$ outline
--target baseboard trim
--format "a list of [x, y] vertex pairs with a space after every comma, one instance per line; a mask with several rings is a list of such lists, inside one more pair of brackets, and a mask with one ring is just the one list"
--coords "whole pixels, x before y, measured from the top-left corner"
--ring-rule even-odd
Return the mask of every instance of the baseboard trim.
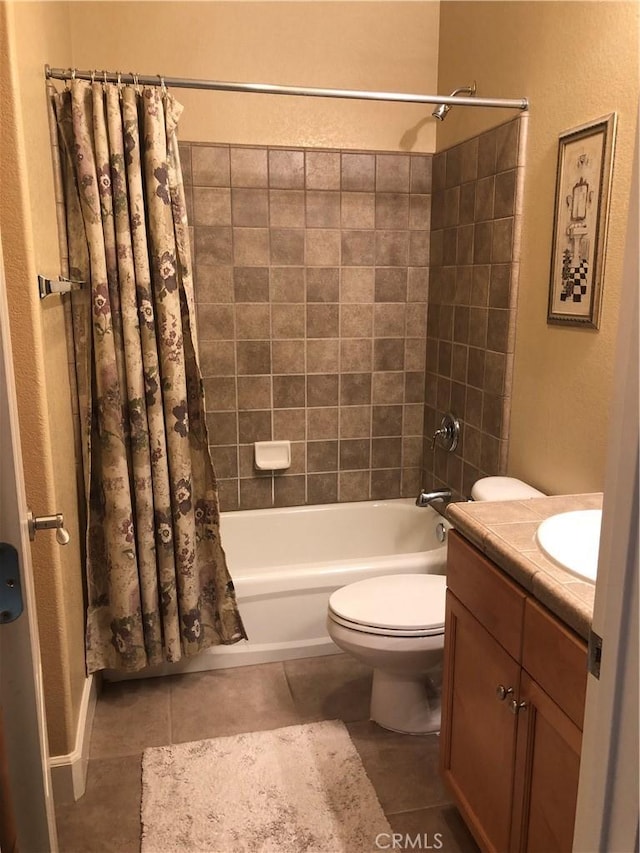
[[50, 757], [49, 762], [54, 797], [56, 804], [73, 803], [82, 797], [85, 791], [89, 757], [90, 741], [97, 699], [96, 680], [93, 675], [89, 675], [84, 684], [79, 713], [74, 750], [70, 753]]

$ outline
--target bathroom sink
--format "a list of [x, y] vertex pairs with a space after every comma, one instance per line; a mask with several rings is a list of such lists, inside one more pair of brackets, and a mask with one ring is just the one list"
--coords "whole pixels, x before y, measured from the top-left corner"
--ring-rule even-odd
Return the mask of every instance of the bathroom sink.
[[595, 584], [596, 579], [602, 514], [602, 510], [584, 510], [563, 513], [552, 516], [541, 523], [536, 532], [537, 543], [546, 556], [560, 566], [583, 580]]

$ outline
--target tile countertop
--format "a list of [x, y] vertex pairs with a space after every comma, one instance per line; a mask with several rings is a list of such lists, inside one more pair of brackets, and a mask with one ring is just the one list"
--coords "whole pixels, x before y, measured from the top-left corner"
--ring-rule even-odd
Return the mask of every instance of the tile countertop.
[[602, 508], [602, 493], [593, 494], [552, 496], [517, 501], [452, 503], [447, 507], [446, 516], [460, 533], [584, 639], [587, 641], [592, 619], [595, 589], [594, 585], [584, 582], [546, 558], [536, 543], [535, 532], [541, 521], [555, 514], [575, 510]]

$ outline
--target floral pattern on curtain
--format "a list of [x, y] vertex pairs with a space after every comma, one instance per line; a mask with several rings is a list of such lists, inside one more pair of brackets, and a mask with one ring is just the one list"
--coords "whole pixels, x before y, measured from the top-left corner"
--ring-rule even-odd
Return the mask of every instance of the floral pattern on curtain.
[[86, 635], [87, 671], [113, 668], [131, 671], [192, 655], [212, 645], [233, 643], [246, 637], [220, 539], [217, 488], [208, 446], [202, 381], [195, 351], [193, 291], [188, 230], [176, 132], [182, 108], [166, 90], [73, 80], [67, 89], [53, 96], [59, 139], [71, 278], [91, 283], [71, 296], [81, 426], [87, 521], [86, 557], [88, 601]]

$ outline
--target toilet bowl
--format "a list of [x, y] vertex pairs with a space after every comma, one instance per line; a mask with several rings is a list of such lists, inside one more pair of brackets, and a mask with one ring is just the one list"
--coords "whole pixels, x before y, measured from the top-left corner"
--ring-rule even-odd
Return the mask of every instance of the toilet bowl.
[[[337, 646], [374, 669], [370, 711], [370, 718], [383, 727], [395, 731], [412, 734], [424, 734], [440, 731], [440, 694], [444, 636], [446, 577], [435, 575], [401, 574], [367, 579], [340, 588], [330, 596], [327, 620], [328, 634]], [[519, 500], [543, 496], [542, 492], [517, 479], [506, 477], [489, 477], [478, 480], [472, 488], [472, 499], [484, 501]]]
[[432, 575], [400, 574], [367, 579], [351, 584], [336, 591], [330, 596], [327, 623], [328, 634], [336, 645], [374, 670], [370, 712], [370, 718], [383, 727], [401, 733], [424, 734], [440, 730], [440, 692], [444, 634], [446, 580], [444, 576]]

